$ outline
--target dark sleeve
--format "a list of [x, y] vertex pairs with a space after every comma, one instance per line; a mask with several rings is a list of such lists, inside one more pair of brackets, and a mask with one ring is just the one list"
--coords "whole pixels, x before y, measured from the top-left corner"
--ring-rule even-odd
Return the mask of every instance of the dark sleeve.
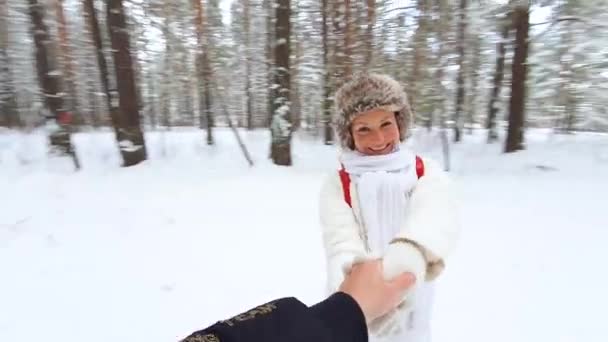
[[315, 318], [325, 325], [326, 334], [331, 335], [329, 341], [360, 342], [368, 342], [368, 332], [364, 314], [359, 305], [350, 295], [341, 292], [337, 292], [325, 300], [311, 307], [310, 311]]
[[353, 342], [368, 342], [367, 330], [363, 314], [357, 303], [348, 295], [343, 293], [337, 293], [310, 308], [295, 298], [283, 298], [257, 307], [230, 319], [218, 322], [212, 326], [192, 334], [181, 342], [240, 342], [245, 341], [264, 342], [301, 341], [332, 342], [336, 341]]

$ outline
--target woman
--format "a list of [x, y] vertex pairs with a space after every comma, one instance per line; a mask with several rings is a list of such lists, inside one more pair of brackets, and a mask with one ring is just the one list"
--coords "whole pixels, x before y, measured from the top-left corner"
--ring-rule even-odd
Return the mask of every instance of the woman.
[[342, 86], [335, 95], [336, 116], [335, 127], [341, 150], [339, 158], [341, 169], [330, 174], [322, 186], [320, 200], [320, 211], [327, 262], [327, 278], [330, 293], [336, 291], [344, 276], [357, 261], [382, 258], [384, 276], [389, 279], [403, 272], [413, 273], [416, 279], [415, 285], [407, 291], [400, 305], [388, 314], [368, 323], [370, 337], [390, 341], [430, 341], [430, 310], [432, 302], [432, 282], [443, 271], [446, 259], [453, 249], [459, 230], [448, 177], [437, 164], [428, 159], [417, 157], [403, 145], [413, 121], [406, 94], [397, 81], [385, 75], [361, 73]]

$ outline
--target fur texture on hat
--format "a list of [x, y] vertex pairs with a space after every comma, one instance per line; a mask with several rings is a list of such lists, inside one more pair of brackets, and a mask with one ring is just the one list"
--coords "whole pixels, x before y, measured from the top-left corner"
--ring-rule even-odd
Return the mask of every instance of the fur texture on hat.
[[412, 120], [412, 115], [409, 103], [405, 92], [400, 84], [390, 76], [379, 74], [363, 72], [356, 75], [349, 81], [340, 87], [335, 95], [335, 109], [334, 126], [337, 136], [339, 137], [340, 145], [343, 149], [354, 150], [354, 142], [351, 131], [351, 124], [355, 117], [371, 110], [385, 110], [391, 112], [395, 112], [396, 118], [400, 133], [400, 140], [404, 141]]

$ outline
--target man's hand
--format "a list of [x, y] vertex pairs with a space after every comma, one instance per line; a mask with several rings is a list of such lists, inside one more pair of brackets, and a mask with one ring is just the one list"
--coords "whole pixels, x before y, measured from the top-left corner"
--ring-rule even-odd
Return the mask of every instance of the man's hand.
[[360, 263], [353, 266], [350, 272], [346, 277], [339, 290], [351, 296], [358, 303], [364, 314], [367, 322], [369, 322], [387, 313], [398, 305], [407, 289], [413, 285], [416, 279], [414, 275], [410, 273], [403, 273], [390, 280], [385, 280], [383, 275], [382, 260], [374, 260]]

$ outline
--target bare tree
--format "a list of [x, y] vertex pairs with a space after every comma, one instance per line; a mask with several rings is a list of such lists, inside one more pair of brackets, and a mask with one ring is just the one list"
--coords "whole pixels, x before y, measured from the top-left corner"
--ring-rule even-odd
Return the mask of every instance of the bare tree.
[[459, 14], [458, 33], [457, 44], [458, 62], [457, 91], [454, 120], [454, 141], [458, 143], [461, 139], [462, 115], [465, 99], [465, 82], [464, 78], [465, 72], [465, 46], [466, 20], [467, 0], [460, 0]]
[[244, 47], [245, 61], [245, 89], [246, 105], [247, 127], [250, 131], [254, 128], [253, 119], [253, 99], [251, 79], [251, 59], [250, 55], [251, 51], [250, 36], [250, 27], [251, 5], [250, 0], [243, 0], [243, 30], [245, 41]]
[[470, 92], [468, 97], [468, 112], [467, 119], [468, 127], [467, 134], [473, 134], [473, 130], [477, 114], [478, 108], [479, 89], [478, 89], [480, 81], [480, 72], [482, 65], [481, 61], [482, 47], [481, 48], [482, 38], [478, 33], [471, 33], [469, 39], [471, 50], [471, 61], [468, 65], [467, 69], [470, 82]]
[[70, 45], [66, 18], [64, 12], [64, 4], [65, 0], [55, 0], [55, 7], [58, 24], [58, 32], [59, 44], [63, 61], [63, 69], [65, 72], [65, 82], [69, 97], [69, 102], [76, 119], [81, 123], [83, 122], [82, 113], [82, 109], [79, 100], [78, 93], [76, 89], [74, 65], [72, 54], [72, 50]]
[[364, 64], [367, 69], [372, 65], [372, 60], [374, 53], [374, 31], [373, 31], [376, 20], [376, 0], [366, 0], [366, 5], [367, 23], [365, 35], [365, 52]]
[[265, 54], [267, 70], [267, 81], [266, 88], [268, 105], [267, 103], [268, 117], [267, 124], [269, 128], [274, 116], [273, 111], [274, 106], [273, 101], [274, 95], [273, 97], [274, 69], [274, 51], [273, 46], [275, 39], [275, 25], [273, 25], [273, 18], [275, 17], [274, 6], [275, 0], [263, 0], [263, 8], [266, 15], [266, 35]]
[[292, 131], [296, 131], [300, 128], [301, 124], [302, 111], [300, 83], [301, 80], [300, 69], [303, 54], [302, 47], [303, 34], [302, 30], [300, 17], [301, 9], [296, 5], [294, 10], [292, 7], [291, 17], [293, 18], [291, 21], [291, 39], [290, 41], [292, 46], [290, 60], [290, 109], [291, 115]]
[[329, 34], [328, 11], [329, 11], [328, 0], [322, 0], [322, 5], [321, 9], [322, 13], [322, 34], [323, 50], [322, 54], [323, 62], [323, 93], [322, 106], [323, 114], [322, 118], [324, 133], [324, 142], [327, 146], [333, 144], [333, 132], [331, 124], [332, 119], [331, 110], [332, 103], [331, 98], [331, 67], [329, 63], [329, 41], [330, 39]]
[[89, 29], [96, 52], [96, 58], [100, 73], [100, 79], [105, 96], [107, 106], [110, 113], [110, 117], [124, 166], [128, 166], [138, 164], [137, 160], [142, 153], [129, 144], [129, 127], [120, 106], [121, 102], [118, 91], [119, 90], [111, 86], [116, 83], [114, 80], [114, 75], [110, 73], [104, 52], [104, 48], [103, 41], [96, 10], [94, 4], [94, 0], [83, 0], [83, 4], [85, 20]]
[[81, 168], [71, 140], [71, 115], [65, 106], [62, 75], [59, 70], [53, 42], [50, 37], [48, 28], [44, 21], [45, 7], [36, 0], [29, 0], [29, 13], [32, 23], [32, 34], [34, 38], [36, 55], [36, 63], [39, 83], [44, 97], [45, 108], [48, 112], [44, 117], [54, 120], [57, 125], [51, 132], [49, 137], [52, 150], [60, 155], [68, 155], [72, 157], [76, 169]]
[[130, 49], [130, 45], [129, 32], [126, 23], [125, 13], [122, 0], [108, 0], [107, 5], [107, 19], [109, 34], [111, 41], [115, 70], [117, 84], [121, 124], [119, 127], [120, 134], [119, 144], [124, 160], [124, 166], [130, 166], [135, 165], [147, 159], [147, 155], [144, 137], [143, 133], [141, 129], [138, 96], [132, 59]]
[[346, 31], [347, 31], [345, 16], [345, 2], [341, 0], [331, 0], [333, 13], [332, 18], [333, 29], [332, 40], [332, 59], [331, 63], [333, 68], [333, 73], [334, 84], [337, 88], [341, 82], [344, 82], [344, 79], [347, 74], [346, 70], [347, 68], [346, 55], [347, 35]]
[[271, 126], [272, 143], [271, 144], [271, 157], [274, 163], [278, 165], [288, 166], [292, 165], [291, 150], [292, 122], [291, 124], [290, 83], [290, 39], [290, 19], [291, 15], [290, 0], [277, 0], [275, 25], [276, 29], [275, 60], [275, 68], [274, 72], [275, 76], [274, 111], [273, 120]]
[[444, 170], [450, 171], [450, 155], [448, 135], [446, 131], [446, 104], [445, 95], [447, 92], [444, 85], [445, 69], [444, 61], [448, 51], [448, 32], [450, 25], [449, 0], [440, 0], [436, 2], [439, 22], [437, 26], [437, 39], [439, 43], [439, 50], [437, 56], [437, 67], [434, 75], [435, 79], [434, 94], [434, 99], [433, 112], [428, 113], [429, 117], [427, 125], [430, 130], [431, 124], [430, 122], [434, 116], [439, 120], [440, 136], [442, 143], [442, 148], [444, 160]]
[[[576, 95], [576, 81], [575, 77], [576, 73], [574, 66], [575, 63], [581, 65], [581, 58], [576, 58], [575, 54], [574, 25], [578, 23], [572, 21], [566, 21], [562, 23], [562, 28], [559, 33], [560, 39], [560, 43], [557, 49], [558, 50], [560, 70], [560, 76], [558, 84], [558, 91], [557, 102], [558, 106], [561, 110], [561, 117], [557, 124], [557, 128], [564, 132], [571, 132], [574, 128], [577, 115], [577, 105], [578, 99]], [[570, 18], [575, 17], [574, 7], [576, 6], [578, 1], [564, 0], [559, 6], [558, 14], [560, 18]]]
[[[156, 72], [152, 66], [152, 52], [150, 48], [150, 40], [144, 32], [141, 31], [140, 38], [142, 45], [142, 49], [145, 53], [141, 64], [146, 66], [144, 74], [145, 74], [143, 82], [146, 87], [145, 111], [149, 119], [150, 126], [155, 130], [157, 127], [158, 119], [157, 96], [156, 92], [157, 88], [156, 76]], [[153, 4], [149, 1], [142, 3], [143, 16], [144, 15], [145, 28], [149, 28], [153, 26], [153, 20], [151, 15]], [[191, 115], [195, 115], [193, 109]]]
[[500, 29], [501, 27], [501, 35], [499, 40], [496, 45], [496, 64], [493, 79], [493, 85], [488, 104], [488, 114], [486, 123], [486, 127], [488, 130], [488, 142], [496, 141], [498, 137], [496, 130], [496, 119], [499, 108], [498, 107], [500, 93], [502, 86], [504, 75], [506, 49], [505, 45], [507, 41], [512, 24], [510, 18], [511, 14], [508, 14], [506, 19], [501, 20]]
[[200, 116], [202, 127], [204, 119], [207, 132], [207, 145], [214, 145], [213, 133], [214, 119], [211, 109], [211, 71], [208, 54], [209, 46], [207, 43], [206, 35], [209, 34], [205, 29], [207, 27], [205, 17], [203, 10], [202, 0], [192, 0], [195, 11], [195, 23], [197, 34], [197, 44], [199, 48], [197, 60], [197, 67], [199, 90], [199, 110], [203, 110]]
[[509, 110], [509, 123], [505, 148], [505, 152], [513, 152], [524, 148], [523, 143], [524, 139], [523, 134], [525, 119], [526, 77], [527, 79], [527, 67], [526, 63], [528, 54], [529, 16], [529, 6], [519, 5], [514, 8], [513, 13], [513, 25], [516, 31], [515, 42], [515, 48], [512, 67], [512, 77], [511, 96]]
[[344, 5], [343, 8], [344, 23], [343, 21], [344, 29], [344, 54], [343, 59], [344, 63], [343, 68], [343, 77], [349, 77], [352, 73], [353, 59], [353, 55], [354, 47], [353, 49], [354, 29], [354, 25], [352, 21], [352, 15], [351, 0], [343, 0]]
[[[172, 13], [173, 7], [171, 3], [166, 1], [161, 2], [162, 10], [162, 17], [164, 20], [162, 27], [162, 33], [164, 38], [165, 46], [163, 59], [162, 76], [162, 82], [160, 86], [161, 115], [162, 125], [165, 131], [170, 130], [172, 125], [172, 104], [174, 99], [173, 92], [175, 89], [174, 85], [176, 77], [175, 78], [174, 61], [175, 55], [174, 46], [176, 43], [176, 38], [172, 31], [173, 21], [173, 17]], [[163, 156], [165, 151], [163, 148]]]
[[[418, 20], [418, 26], [414, 34], [414, 58], [411, 75], [408, 83], [409, 85], [408, 93], [410, 94], [412, 108], [416, 114], [418, 112], [423, 108], [420, 108], [422, 103], [421, 89], [422, 72], [423, 71], [427, 54], [427, 37], [429, 9], [429, 0], [417, 0]], [[432, 118], [428, 120], [428, 126], [432, 122]]]
[[10, 48], [8, 26], [8, 11], [7, 0], [0, 0], [0, 126], [14, 127], [15, 126], [21, 126], [21, 122], [16, 101], [16, 92], [12, 73], [10, 67], [11, 63], [9, 55]]

